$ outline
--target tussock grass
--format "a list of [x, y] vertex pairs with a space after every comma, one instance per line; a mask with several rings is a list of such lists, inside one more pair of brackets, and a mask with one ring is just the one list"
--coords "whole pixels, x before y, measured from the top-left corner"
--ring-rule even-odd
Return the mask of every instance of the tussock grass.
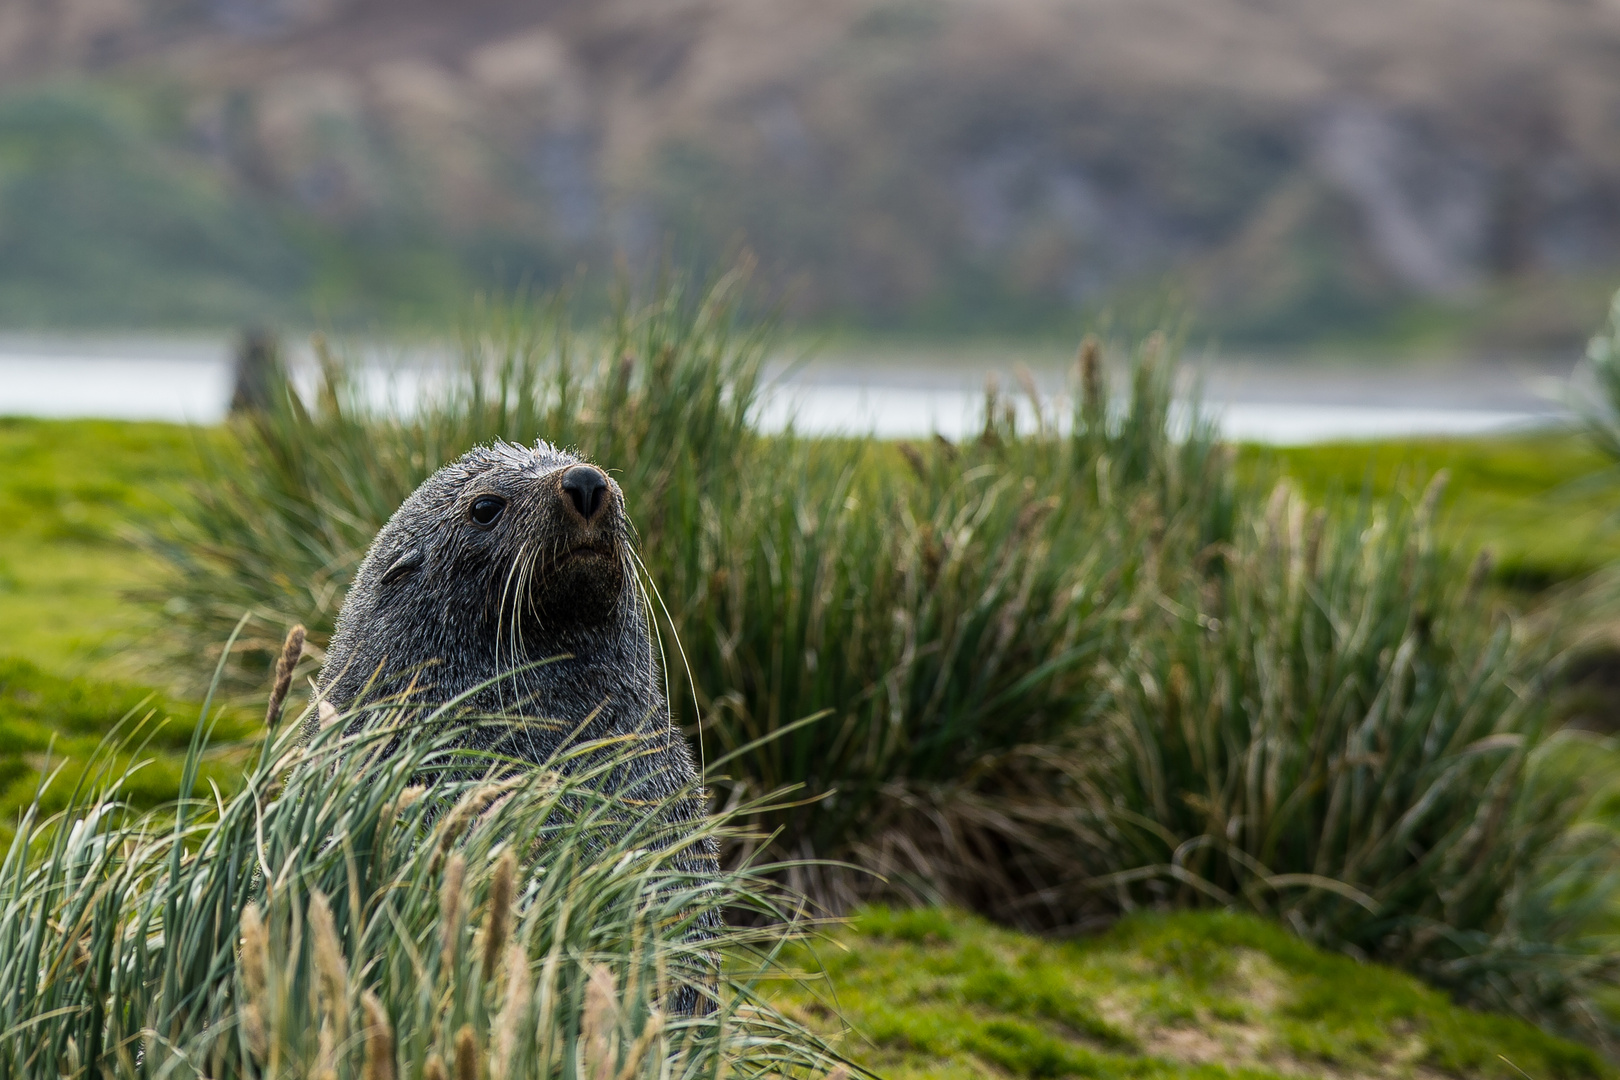
[[[1090, 802], [1106, 807], [1108, 868], [1093, 880], [1111, 882], [1124, 904], [1210, 902], [1273, 914], [1310, 939], [1409, 966], [1477, 1001], [1538, 1017], [1601, 991], [1616, 973], [1602, 922], [1620, 879], [1611, 840], [1572, 828], [1593, 792], [1556, 759], [1572, 738], [1548, 732], [1548, 688], [1558, 669], [1550, 648], [1526, 644], [1512, 617], [1492, 607], [1482, 587], [1489, 563], [1481, 558], [1470, 571], [1435, 543], [1430, 522], [1444, 477], [1439, 476], [1417, 508], [1399, 500], [1328, 515], [1283, 486], [1244, 516], [1219, 576], [1176, 582], [1142, 601], [1143, 625], [1129, 652], [1112, 664], [1104, 730], [1113, 765], [1094, 777]], [[1566, 1020], [1591, 1022], [1578, 1008]]]
[[[197, 727], [177, 804], [140, 813], [124, 797], [139, 770], [110, 753], [62, 811], [29, 810], [0, 869], [0, 1075], [91, 1077], [683, 1077], [824, 1075], [838, 1063], [817, 1040], [758, 999], [752, 986], [791, 931], [795, 915], [764, 870], [745, 869], [698, 881], [673, 869], [670, 855], [697, 836], [670, 834], [656, 808], [630, 807], [596, 789], [594, 770], [505, 769], [500, 761], [452, 750], [450, 713], [410, 722], [382, 707], [331, 722], [308, 746], [299, 746], [295, 721], [265, 740], [237, 795], [197, 788], [208, 729]], [[726, 930], [713, 917], [724, 909], [753, 912], [770, 929]], [[726, 836], [736, 821], [722, 816], [701, 827]]]
[[610, 468], [626, 492], [645, 550], [673, 556], [705, 510], [722, 504], [753, 435], [746, 424], [762, 366], [765, 331], [740, 322], [739, 281], [726, 279], [698, 297], [677, 282], [646, 308], [624, 305], [586, 358], [558, 305], [485, 307], [463, 332], [461, 363], [419, 412], [406, 420], [376, 415], [366, 408], [342, 360], [317, 341], [322, 367], [314, 401], [304, 402], [283, 382], [268, 409], [233, 420], [236, 441], [208, 457], [193, 510], [175, 530], [152, 538], [175, 570], [170, 612], [213, 657], [245, 609], [260, 616], [234, 646], [245, 666], [228, 668], [248, 686], [258, 686], [287, 626], [308, 625], [313, 655], [319, 658], [349, 580], [378, 528], [427, 476], [474, 445], [502, 438], [531, 442], [538, 436], [575, 448]]
[[[318, 647], [369, 538], [419, 479], [478, 440], [553, 438], [616, 471], [641, 534], [641, 553], [657, 600], [676, 716], [701, 736], [722, 803], [737, 807], [790, 787], [797, 798], [759, 808], [766, 849], [793, 887], [840, 911], [874, 895], [959, 903], [1027, 927], [1084, 927], [1148, 905], [1231, 905], [1277, 916], [1320, 944], [1408, 965], [1463, 995], [1603, 1040], [1610, 1026], [1598, 1002], [1615, 977], [1599, 914], [1613, 894], [1616, 847], [1609, 833], [1574, 828], [1592, 795], [1578, 770], [1539, 767], [1554, 750], [1539, 692], [1557, 657], [1536, 650], [1480, 589], [1481, 577], [1435, 541], [1433, 498], [1314, 507], [1285, 487], [1265, 491], [1242, 482], [1207, 422], [1172, 410], [1173, 344], [1156, 334], [1131, 349], [1126, 382], [1115, 384], [1095, 342], [1082, 349], [1069, 402], [1032, 401], [1036, 425], [1021, 429], [999, 390], [987, 394], [982, 435], [956, 446], [759, 435], [750, 425], [766, 338], [746, 319], [735, 277], [706, 292], [673, 286], [644, 308], [625, 307], [600, 336], [575, 338], [561, 309], [489, 311], [442, 396], [408, 419], [367, 413], [334, 359], [310, 402], [284, 388], [271, 409], [237, 422], [235, 449], [214, 459], [194, 512], [164, 539], [184, 649], [203, 657], [244, 608], [260, 620], [229, 660], [257, 684], [290, 623], [307, 622]], [[733, 860], [757, 855], [761, 841], [735, 838]]]

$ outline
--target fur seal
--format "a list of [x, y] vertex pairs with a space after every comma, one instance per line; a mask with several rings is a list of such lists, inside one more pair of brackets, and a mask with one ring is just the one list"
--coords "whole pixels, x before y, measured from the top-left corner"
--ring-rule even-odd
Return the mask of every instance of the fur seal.
[[[640, 753], [610, 772], [609, 787], [635, 802], [667, 803], [677, 824], [699, 822], [707, 811], [690, 747], [671, 722], [662, 671], [632, 553], [633, 535], [620, 488], [603, 470], [543, 441], [530, 448], [503, 442], [475, 449], [433, 474], [406, 499], [374, 539], [347, 593], [317, 682], [324, 698], [339, 706], [391, 697], [438, 705], [465, 695], [468, 713], [525, 717], [509, 727], [470, 727], [466, 742], [541, 765], [572, 744], [628, 736]], [[718, 866], [715, 843], [711, 838], [683, 849], [673, 861], [682, 871], [712, 877]]]

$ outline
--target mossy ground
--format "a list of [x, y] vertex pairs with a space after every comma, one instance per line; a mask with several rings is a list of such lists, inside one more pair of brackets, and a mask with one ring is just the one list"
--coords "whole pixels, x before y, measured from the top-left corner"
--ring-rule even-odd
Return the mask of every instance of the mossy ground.
[[46, 421], [0, 417], [0, 655], [20, 656], [59, 673], [125, 680], [143, 673], [131, 649], [154, 624], [155, 617], [128, 602], [128, 592], [152, 585], [159, 567], [135, 542], [135, 525], [165, 513], [184, 492], [184, 483], [198, 473], [201, 432], [176, 425], [98, 421]]
[[[101, 738], [120, 720], [144, 726], [151, 736], [141, 756], [148, 761], [127, 791], [133, 802], [151, 804], [172, 798], [200, 706], [142, 685], [158, 681], [139, 650], [160, 617], [131, 602], [130, 593], [153, 586], [160, 567], [136, 542], [135, 526], [167, 512], [197, 472], [199, 440], [210, 435], [174, 425], [0, 418], [0, 839], [8, 835], [20, 809], [32, 800], [43, 768], [63, 766], [46, 807], [63, 802]], [[238, 772], [225, 756], [212, 759], [206, 777], [229, 787]], [[222, 744], [251, 730], [242, 715], [226, 714], [218, 733]]]
[[[1058, 944], [1015, 934], [954, 913], [871, 910], [793, 962], [826, 978], [777, 988], [781, 998], [829, 1032], [853, 1023], [844, 1045], [853, 1058], [893, 1078], [992, 1076], [1047, 1077], [1475, 1076], [1542, 1080], [1613, 1075], [1595, 1055], [1516, 1021], [1464, 1011], [1409, 977], [1313, 950], [1279, 928], [1251, 918], [1216, 914], [1134, 916], [1099, 938]], [[183, 499], [210, 433], [161, 424], [0, 420], [0, 839], [31, 796], [48, 755], [70, 761], [57, 788], [59, 800], [104, 732], [120, 720], [173, 718], [154, 735], [134, 798], [148, 803], [172, 794], [199, 705], [145, 687], [163, 681], [141, 651], [163, 615], [130, 597], [159, 583], [162, 567], [135, 542], [135, 529]], [[1573, 435], [1548, 435], [1498, 440], [1440, 440], [1243, 451], [1246, 471], [1257, 481], [1286, 474], [1312, 495], [1380, 495], [1403, 484], [1417, 490], [1438, 467], [1452, 471], [1445, 528], [1459, 545], [1493, 547], [1504, 585], [1535, 590], [1620, 559], [1620, 527], [1603, 462]], [[204, 778], [228, 787], [241, 769], [229, 751], [211, 760]], [[231, 714], [224, 735], [250, 736], [254, 718]]]
[[1057, 943], [1001, 929], [968, 915], [937, 909], [897, 911], [876, 907], [863, 910], [820, 942], [796, 949], [788, 959], [808, 976], [802, 984], [776, 983], [771, 998], [825, 1033], [839, 1036], [849, 1058], [892, 1080], [942, 1080], [973, 1077], [1215, 1078], [1320, 1076], [1381, 1078], [1439, 1076], [1555, 1080], [1615, 1076], [1613, 1067], [1585, 1047], [1554, 1038], [1519, 1020], [1468, 1011], [1406, 974], [1314, 949], [1282, 928], [1251, 916], [1217, 913], [1136, 914], [1096, 937]]

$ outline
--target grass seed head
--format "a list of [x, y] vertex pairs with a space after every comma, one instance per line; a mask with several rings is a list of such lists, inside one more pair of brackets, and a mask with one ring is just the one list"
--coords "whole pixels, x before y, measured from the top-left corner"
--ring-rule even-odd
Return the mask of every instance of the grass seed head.
[[320, 890], [312, 889], [307, 907], [308, 921], [311, 929], [314, 958], [320, 995], [325, 1010], [331, 1015], [340, 1038], [348, 1029], [347, 966], [329, 902]]
[[301, 658], [307, 630], [301, 623], [292, 627], [285, 639], [283, 649], [277, 661], [271, 693], [266, 714], [266, 726], [273, 729], [280, 720], [284, 704], [290, 688], [294, 669]]
[[649, 1016], [645, 1026], [632, 1045], [615, 1080], [630, 1080], [640, 1068], [652, 1045], [662, 1033], [665, 1022], [664, 1014], [654, 1009]]
[[469, 1023], [459, 1029], [455, 1041], [455, 1080], [479, 1080], [479, 1056], [475, 1032]]
[[584, 1057], [585, 1075], [592, 1080], [610, 1080], [614, 1075], [613, 1037], [618, 1025], [618, 1006], [615, 980], [611, 971], [605, 964], [595, 964], [589, 970], [581, 1027], [581, 1045]]
[[1103, 406], [1103, 388], [1101, 368], [1101, 349], [1097, 338], [1093, 335], [1088, 335], [1082, 342], [1079, 350], [1078, 361], [1082, 401], [1082, 406], [1088, 416], [1099, 413]]
[[465, 870], [465, 858], [458, 853], [451, 857], [445, 871], [440, 893], [441, 973], [446, 980], [454, 979], [454, 963], [462, 931], [462, 893]]
[[1490, 547], [1482, 547], [1471, 566], [1465, 593], [1465, 603], [1472, 605], [1477, 599], [1490, 578], [1495, 566], [1495, 553]]
[[436, 871], [446, 855], [473, 821], [501, 795], [525, 782], [526, 777], [518, 777], [507, 780], [483, 784], [470, 791], [461, 798], [440, 827], [438, 844], [429, 871]]
[[919, 480], [926, 480], [928, 476], [928, 469], [926, 460], [919, 449], [910, 442], [904, 441], [897, 444], [896, 449], [906, 461]]
[[262, 1061], [267, 1055], [268, 1043], [265, 1025], [267, 1006], [267, 976], [269, 957], [268, 937], [257, 903], [249, 903], [244, 910], [241, 919], [241, 975], [245, 998], [241, 1008], [240, 1020], [249, 1051]]
[[491, 1076], [497, 1080], [516, 1077], [516, 1060], [520, 1038], [529, 1010], [533, 986], [530, 976], [527, 951], [520, 944], [514, 943], [508, 948], [505, 960], [506, 976], [506, 998], [495, 1024], [492, 1040], [490, 1067]]
[[395, 1080], [395, 1065], [393, 1031], [383, 1004], [375, 993], [368, 990], [361, 996], [366, 1025], [365, 1055], [363, 1076], [365, 1080]]
[[485, 983], [491, 979], [510, 929], [512, 903], [515, 884], [516, 858], [509, 846], [498, 859], [491, 881], [488, 916], [486, 922], [483, 954], [482, 973]]
[[1425, 489], [1420, 501], [1419, 510], [1419, 524], [1427, 526], [1432, 522], [1436, 511], [1450, 480], [1450, 470], [1442, 468], [1436, 472]]

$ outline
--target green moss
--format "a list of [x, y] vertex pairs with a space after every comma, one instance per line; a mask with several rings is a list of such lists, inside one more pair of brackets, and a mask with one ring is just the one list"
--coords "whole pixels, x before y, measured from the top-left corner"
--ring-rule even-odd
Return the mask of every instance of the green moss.
[[135, 526], [165, 512], [184, 495], [184, 483], [196, 474], [199, 442], [215, 434], [170, 424], [0, 418], [0, 654], [26, 658], [52, 671], [126, 680], [144, 674], [129, 648], [151, 634], [152, 614], [129, 601], [128, 593], [153, 586], [159, 567], [133, 542]]
[[[56, 775], [42, 804], [47, 810], [63, 807], [76, 784], [98, 782], [84, 771], [104, 737], [115, 728], [134, 737], [129, 750], [110, 759], [120, 768], [136, 760], [146, 762], [123, 789], [125, 799], [138, 806], [153, 806], [172, 799], [178, 790], [185, 751], [191, 741], [199, 711], [195, 705], [167, 701], [162, 694], [145, 687], [49, 674], [24, 659], [0, 657], [0, 837], [8, 835], [18, 813], [31, 802], [43, 776]], [[254, 735], [252, 718], [229, 711], [215, 717], [215, 741], [223, 748], [206, 760], [201, 779], [232, 791], [239, 782], [241, 750], [231, 743]]]
[[[0, 837], [8, 833], [20, 809], [32, 799], [44, 769], [60, 770], [44, 805], [62, 805], [103, 737], [123, 720], [129, 728], [141, 724], [145, 764], [125, 792], [138, 805], [154, 805], [175, 796], [180, 765], [200, 708], [141, 682], [151, 676], [140, 648], [155, 630], [152, 614], [129, 596], [155, 584], [159, 568], [135, 543], [134, 528], [169, 509], [197, 470], [199, 440], [215, 437], [212, 433], [170, 424], [0, 418]], [[210, 758], [202, 776], [230, 790], [241, 771], [228, 751]], [[252, 718], [229, 713], [218, 732], [223, 744], [253, 732]]]
[[1554, 1038], [1516, 1019], [1471, 1012], [1405, 974], [1317, 950], [1273, 923], [1232, 913], [1137, 914], [1095, 938], [1057, 943], [1002, 930], [968, 915], [940, 909], [902, 911], [878, 907], [864, 909], [817, 946], [801, 948], [792, 961], [821, 977], [777, 987], [776, 997], [825, 1030], [851, 1025], [844, 1048], [857, 1060], [885, 1076], [924, 1078], [997, 1075], [1023, 1077], [1267, 1077], [1334, 1072], [1396, 1077], [1426, 1069], [1457, 1076], [1547, 1080], [1614, 1076], [1614, 1069], [1588, 1048]]

